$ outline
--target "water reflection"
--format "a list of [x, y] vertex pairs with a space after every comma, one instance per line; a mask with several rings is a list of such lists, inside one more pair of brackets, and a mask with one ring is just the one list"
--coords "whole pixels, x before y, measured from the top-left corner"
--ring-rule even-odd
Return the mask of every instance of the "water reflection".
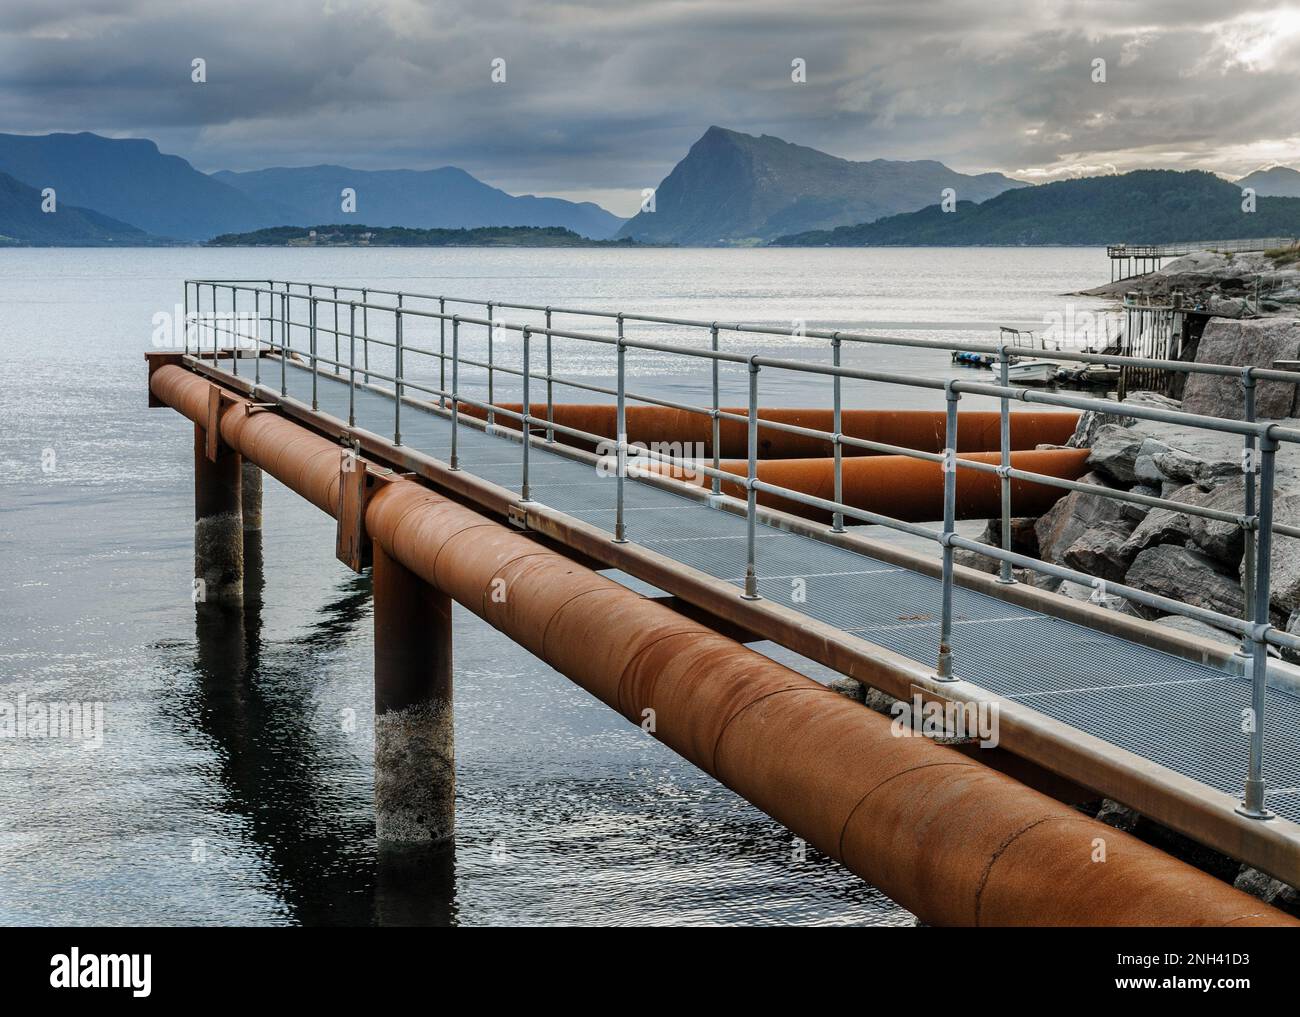
[[330, 779], [352, 764], [313, 720], [319, 710], [313, 687], [301, 679], [314, 673], [303, 659], [334, 645], [368, 619], [370, 584], [367, 576], [350, 576], [315, 615], [316, 621], [302, 639], [295, 640], [287, 668], [263, 657], [261, 534], [249, 533], [245, 549], [246, 588], [243, 605], [196, 604], [195, 695], [185, 707], [189, 719], [219, 750], [218, 778], [226, 793], [222, 808], [245, 819], [273, 888], [294, 921], [310, 925], [445, 925], [454, 922], [455, 847], [402, 849], [376, 843], [370, 795], [355, 784], [341, 787]]

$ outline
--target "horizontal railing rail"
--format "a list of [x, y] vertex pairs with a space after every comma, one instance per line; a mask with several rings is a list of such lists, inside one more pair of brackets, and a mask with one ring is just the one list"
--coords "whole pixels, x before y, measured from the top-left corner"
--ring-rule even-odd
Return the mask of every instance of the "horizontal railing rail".
[[[1300, 527], [1274, 520], [1276, 456], [1280, 443], [1300, 443], [1300, 430], [1255, 419], [1255, 386], [1264, 379], [1296, 383], [1297, 374], [1277, 370], [1079, 353], [1064, 356], [1085, 362], [1160, 368], [1229, 378], [1243, 385], [1245, 420], [1214, 417], [1158, 406], [1012, 387], [1006, 372], [1015, 346], [959, 344], [900, 336], [870, 336], [842, 330], [802, 330], [799, 335], [831, 342], [831, 364], [721, 349], [720, 333], [789, 335], [791, 331], [770, 326], [458, 298], [360, 287], [281, 280], [187, 280], [183, 345], [201, 353], [206, 336], [219, 362], [223, 339], [230, 341], [231, 372], [239, 375], [238, 348], [252, 346], [253, 384], [261, 387], [263, 352], [280, 362], [280, 395], [286, 397], [289, 360], [305, 363], [312, 375], [312, 408], [316, 409], [321, 368], [349, 381], [349, 426], [354, 426], [357, 388], [378, 388], [393, 397], [393, 443], [401, 445], [401, 407], [417, 404], [449, 413], [452, 421], [450, 467], [461, 470], [458, 436], [461, 408], [480, 410], [493, 431], [498, 416], [518, 424], [522, 450], [520, 500], [531, 501], [529, 450], [538, 439], [554, 445], [557, 434], [590, 443], [615, 459], [615, 541], [628, 541], [624, 488], [631, 458], [691, 471], [708, 480], [715, 495], [726, 482], [745, 493], [746, 567], [741, 596], [757, 600], [756, 533], [760, 492], [830, 514], [832, 532], [843, 532], [845, 519], [882, 526], [938, 543], [942, 551], [941, 599], [936, 678], [952, 682], [954, 550], [973, 551], [998, 563], [1000, 583], [1013, 584], [1015, 567], [1092, 587], [1095, 598], [1120, 597], [1155, 611], [1185, 616], [1241, 636], [1244, 671], [1250, 681], [1253, 719], [1242, 813], [1264, 819], [1263, 720], [1269, 646], [1300, 651], [1300, 638], [1270, 624], [1272, 540], [1275, 534], [1300, 539]], [[1011, 543], [1011, 481], [1024, 481], [1235, 525], [1244, 532], [1244, 611], [1240, 618], [1014, 552]], [[1217, 432], [1241, 438], [1244, 482], [1242, 513], [1037, 473], [1011, 466], [1010, 407], [1013, 401], [1113, 415]], [[846, 447], [939, 463], [943, 473], [942, 529], [907, 522], [848, 503], [843, 496], [843, 452]], [[945, 403], [945, 444], [941, 453], [860, 438], [842, 433], [843, 385], [858, 381], [943, 392]], [[840, 352], [845, 341], [918, 348], [992, 352], [1001, 368], [999, 383], [921, 377], [842, 365]], [[758, 435], [763, 429], [825, 440], [833, 452], [834, 498], [826, 499], [758, 478]], [[712, 421], [712, 463], [628, 442], [627, 400], [698, 414]], [[764, 369], [824, 377], [831, 382], [833, 425], [829, 431], [761, 417], [759, 378]], [[627, 383], [628, 350], [689, 358], [710, 365], [712, 404], [699, 405], [634, 390]], [[1002, 547], [964, 538], [955, 530], [957, 471], [995, 474], [1000, 478]], [[957, 456], [958, 404], [964, 393], [1000, 401], [1000, 462], [994, 465]], [[555, 386], [613, 397], [616, 435], [593, 434], [555, 421]], [[555, 372], [553, 341], [566, 340], [614, 350], [614, 387]], [[709, 347], [660, 342], [625, 335], [627, 322], [708, 329]], [[748, 450], [743, 474], [722, 469], [719, 430], [723, 420], [745, 424]], [[719, 369], [723, 365], [744, 369], [749, 379], [746, 413], [733, 412], [721, 406]], [[556, 314], [613, 320], [615, 336], [553, 326]], [[504, 331], [521, 337], [518, 366], [498, 360], [496, 337]], [[462, 354], [462, 328], [486, 329], [486, 358]], [[497, 375], [519, 381], [522, 397], [518, 411], [496, 399]], [[465, 393], [460, 372], [467, 367], [486, 372], [486, 400]], [[409, 322], [437, 323], [437, 346], [425, 348], [406, 333]], [[437, 383], [406, 369], [408, 353], [437, 362]], [[505, 320], [502, 310], [545, 314], [544, 324]], [[546, 384], [545, 416], [534, 413], [532, 382]], [[370, 315], [392, 321], [386, 335], [371, 334]], [[544, 368], [533, 364], [532, 342], [544, 339]], [[486, 309], [485, 316], [448, 311], [448, 304]], [[218, 310], [218, 290], [228, 295], [227, 310]], [[384, 353], [384, 365], [372, 361], [371, 347]]]
[[1271, 237], [1224, 240], [1209, 240], [1154, 244], [1115, 244], [1107, 246], [1107, 255], [1112, 258], [1160, 258], [1183, 255], [1198, 251], [1210, 251], [1224, 253], [1242, 253], [1263, 251], [1289, 247], [1298, 242], [1296, 237]]

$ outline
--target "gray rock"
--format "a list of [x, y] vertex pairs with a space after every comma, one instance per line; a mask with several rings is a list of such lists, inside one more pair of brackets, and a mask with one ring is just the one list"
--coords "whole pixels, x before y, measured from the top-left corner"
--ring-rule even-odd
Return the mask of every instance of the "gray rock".
[[[1107, 524], [1125, 525], [1125, 504], [1099, 494], [1073, 491], [1057, 502], [1034, 526], [1040, 559], [1062, 563], [1064, 551], [1090, 529]], [[1090, 473], [1081, 478], [1080, 482], [1106, 488], [1111, 486], [1103, 477]]]
[[1115, 483], [1127, 487], [1138, 482], [1135, 466], [1146, 437], [1138, 431], [1113, 424], [1106, 424], [1097, 430], [1087, 462], [1088, 467]]
[[[1124, 549], [1130, 560], [1139, 553], [1147, 548], [1163, 544], [1185, 544], [1190, 537], [1190, 518], [1185, 514], [1172, 509], [1152, 508], [1131, 533]], [[1185, 485], [1163, 495], [1172, 500], [1195, 503], [1201, 492], [1195, 485]]]
[[[1190, 605], [1220, 612], [1231, 617], [1241, 617], [1244, 601], [1241, 586], [1235, 579], [1222, 573], [1213, 559], [1195, 549], [1165, 544], [1151, 547], [1136, 555], [1125, 577], [1125, 584]], [[1156, 613], [1140, 606], [1138, 609], [1148, 616]]]
[[[1097, 432], [1106, 425], [1116, 425], [1127, 428], [1135, 427], [1141, 429], [1146, 422], [1128, 415], [1104, 413], [1097, 411], [1084, 411], [1080, 416], [1074, 433], [1067, 443], [1067, 447], [1088, 448], [1093, 446]], [[1181, 407], [1180, 401], [1152, 391], [1140, 390], [1129, 394], [1122, 402], [1126, 405], [1145, 406], [1154, 406], [1167, 409], [1177, 409]]]
[[[1241, 563], [1244, 544], [1244, 531], [1236, 524], [1196, 516], [1188, 517], [1188, 532], [1190, 538], [1200, 550], [1235, 569]], [[1239, 475], [1211, 490], [1208, 494], [1197, 498], [1196, 503], [1208, 508], [1240, 514], [1244, 512], [1244, 500], [1245, 488], [1243, 476]]]
[[[1144, 505], [1132, 503], [1122, 503], [1122, 513], [1136, 523], [1140, 523], [1148, 514], [1151, 510]], [[1162, 485], [1153, 485], [1139, 484], [1130, 489], [1130, 493], [1139, 494], [1151, 497], [1162, 497]]]
[[[1234, 320], [1213, 319], [1207, 324], [1197, 349], [1197, 362], [1244, 366], [1271, 367], [1276, 359], [1296, 360], [1300, 352], [1300, 323], [1290, 319]], [[1188, 412], [1237, 419], [1244, 419], [1244, 398], [1241, 386], [1220, 376], [1189, 375], [1184, 391], [1183, 408]], [[1258, 417], [1272, 419], [1291, 416], [1295, 401], [1296, 385], [1280, 382], [1260, 382], [1256, 389], [1256, 412]]]
[[[1300, 608], [1300, 539], [1275, 534], [1272, 547], [1270, 582], [1271, 589], [1270, 600], [1272, 607], [1286, 616]], [[1300, 494], [1285, 494], [1276, 498], [1274, 510], [1275, 520], [1294, 525], [1300, 518]], [[1243, 559], [1241, 566], [1243, 577], [1245, 564]]]
[[1116, 581], [1122, 581], [1137, 551], [1128, 549], [1127, 541], [1134, 525], [1128, 519], [1094, 527], [1084, 532], [1063, 552], [1062, 561], [1066, 566], [1100, 578]]
[[1240, 642], [1239, 638], [1230, 633], [1188, 617], [1177, 615], [1167, 615], [1156, 619], [1156, 624], [1202, 638], [1232, 646], [1237, 646]]
[[847, 698], [860, 703], [865, 701], [866, 686], [854, 679], [846, 677], [839, 677], [826, 684], [829, 689]]
[[882, 691], [868, 686], [863, 686], [865, 691], [864, 704], [873, 711], [886, 715], [891, 715], [892, 706], [899, 700]]
[[1251, 894], [1266, 903], [1278, 908], [1291, 915], [1300, 915], [1300, 893], [1292, 886], [1249, 866], [1243, 865], [1233, 884], [1236, 889]]

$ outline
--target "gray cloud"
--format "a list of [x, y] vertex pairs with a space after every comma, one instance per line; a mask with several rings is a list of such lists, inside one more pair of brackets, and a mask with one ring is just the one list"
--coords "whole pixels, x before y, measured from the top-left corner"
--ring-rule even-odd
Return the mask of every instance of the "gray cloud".
[[[525, 0], [234, 0], [204, 6], [149, 0], [83, 0], [61, 7], [44, 0], [7, 0], [0, 17], [0, 122], [17, 131], [82, 130], [150, 137], [204, 169], [338, 162], [365, 168], [454, 164], [510, 191], [601, 197], [626, 214], [710, 123], [777, 135], [849, 158], [938, 158], [963, 171], [995, 169], [1036, 178], [1158, 164], [1243, 173], [1271, 161], [1300, 162], [1300, 114], [1294, 101], [1300, 53], [1300, 11], [1281, 3], [1151, 2], [1047, 3], [1030, 0], [777, 4], [754, 0], [529, 3]], [[190, 60], [207, 60], [208, 83], [190, 83]], [[808, 84], [790, 82], [790, 61], [807, 60]], [[507, 60], [507, 83], [490, 82], [490, 60]], [[1107, 60], [1107, 83], [1091, 83], [1091, 61]]]

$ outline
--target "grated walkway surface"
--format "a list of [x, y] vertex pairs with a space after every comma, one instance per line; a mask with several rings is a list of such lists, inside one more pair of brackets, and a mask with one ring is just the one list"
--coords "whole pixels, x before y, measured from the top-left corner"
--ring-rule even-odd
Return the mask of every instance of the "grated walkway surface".
[[[1238, 798], [1246, 770], [1247, 740], [1241, 729], [1242, 711], [1250, 705], [1250, 685], [1241, 677], [957, 586], [954, 592], [953, 661], [958, 677]], [[933, 668], [937, 661], [941, 582], [871, 557], [759, 523], [756, 549], [759, 594]], [[746, 558], [744, 518], [630, 479], [624, 488], [627, 538], [706, 574], [742, 587]], [[531, 495], [536, 501], [611, 532], [615, 522], [615, 484], [586, 465], [534, 446], [530, 460]], [[1268, 806], [1285, 819], [1300, 823], [1300, 698], [1283, 689], [1268, 689], [1265, 762]], [[473, 475], [518, 492], [520, 486], [522, 445], [463, 425], [457, 439], [461, 467]], [[445, 461], [450, 453], [451, 421], [405, 403], [402, 409], [402, 443]], [[393, 396], [357, 388], [356, 424], [379, 434], [393, 434]], [[323, 371], [316, 378], [319, 410], [346, 422], [348, 415], [348, 382]], [[286, 376], [289, 395], [311, 404], [312, 371], [292, 364]], [[795, 579], [806, 582], [806, 600], [794, 603]], [[279, 364], [262, 377], [265, 384], [279, 386]]]

